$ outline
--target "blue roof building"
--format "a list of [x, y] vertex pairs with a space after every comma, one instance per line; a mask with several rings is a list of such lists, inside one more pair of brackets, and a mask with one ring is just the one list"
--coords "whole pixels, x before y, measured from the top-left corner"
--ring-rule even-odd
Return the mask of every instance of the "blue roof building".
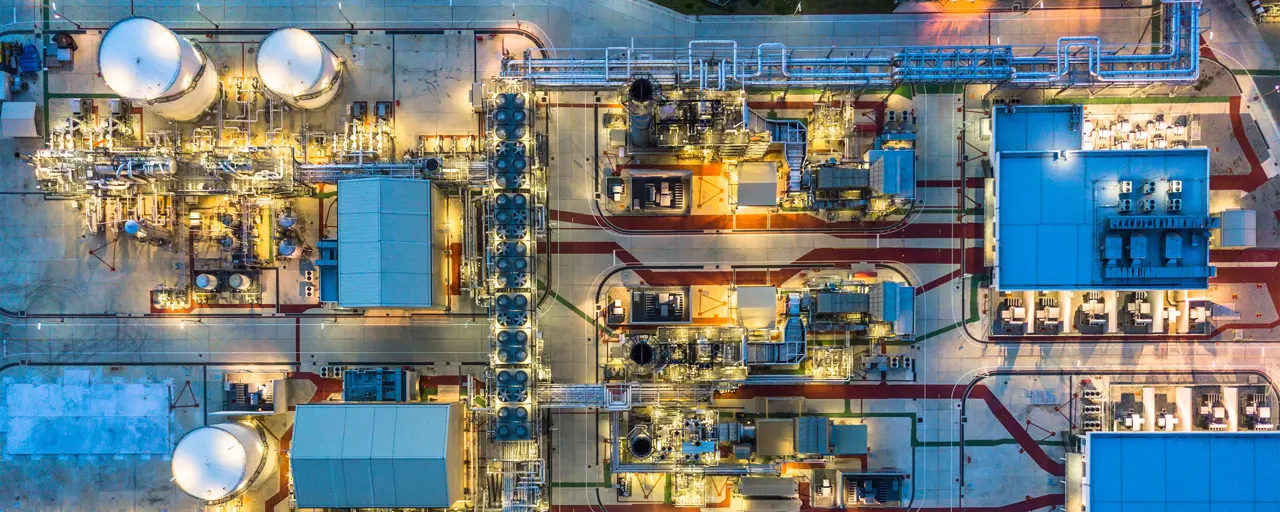
[[1083, 490], [1084, 507], [1090, 512], [1158, 511], [1171, 512], [1200, 512], [1258, 510], [1280, 510], [1280, 466], [1274, 462], [1280, 450], [1280, 433], [1272, 432], [1090, 432], [1085, 441], [1085, 480]]
[[1001, 290], [1115, 290], [1204, 289], [1215, 272], [1208, 262], [1210, 230], [1218, 224], [1208, 211], [1209, 149], [1082, 150], [1083, 109], [1079, 106], [1028, 106], [997, 109], [994, 117], [995, 223], [996, 287]]

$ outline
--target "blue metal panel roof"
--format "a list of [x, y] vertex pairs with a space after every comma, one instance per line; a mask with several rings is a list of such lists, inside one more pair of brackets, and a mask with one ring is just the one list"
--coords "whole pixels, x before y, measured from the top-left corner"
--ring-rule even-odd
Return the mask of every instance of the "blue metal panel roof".
[[1142, 432], [1095, 432], [1088, 435], [1086, 445], [1087, 480], [1085, 496], [1088, 511], [1162, 510], [1167, 511], [1260, 510], [1280, 510], [1280, 492], [1276, 483], [1280, 473], [1274, 462], [1275, 455], [1280, 452], [1280, 432]]
[[342, 307], [388, 307], [427, 308], [435, 305], [432, 300], [436, 278], [431, 271], [437, 263], [432, 240], [432, 232], [438, 219], [433, 219], [433, 185], [428, 181], [385, 178], [365, 178], [340, 181], [338, 187], [338, 270], [337, 300]]
[[[1011, 113], [997, 108], [995, 140], [997, 286], [1004, 290], [1169, 289], [1204, 289], [1214, 272], [1208, 264], [1208, 229], [1215, 222], [1208, 216], [1209, 152], [1207, 148], [1151, 150], [1081, 150], [1077, 125], [1081, 118], [1076, 106], [1019, 107]], [[1104, 249], [1107, 236], [1121, 236], [1121, 258], [1107, 259]], [[1150, 180], [1155, 191], [1143, 194], [1142, 185]], [[1130, 182], [1131, 192], [1122, 192], [1121, 182]], [[1121, 201], [1131, 206], [1129, 212], [1122, 212]], [[1175, 192], [1174, 182], [1180, 182], [1181, 192]], [[1164, 236], [1176, 232], [1180, 238]]]
[[[879, 192], [886, 195], [893, 195], [905, 197], [915, 197], [915, 150], [898, 150], [871, 150], [867, 152], [867, 158], [875, 169], [878, 163], [882, 164], [883, 177]], [[873, 187], [877, 186], [873, 177]]]
[[1082, 107], [1078, 105], [1046, 106], [997, 107], [993, 115], [993, 127], [994, 135], [993, 148], [994, 152], [1040, 150], [1048, 151], [1069, 150], [1081, 150], [1083, 143], [1079, 124], [1082, 117]]
[[837, 455], [864, 455], [868, 453], [868, 426], [864, 424], [836, 424], [832, 426], [831, 437], [832, 445], [834, 446], [833, 453]]

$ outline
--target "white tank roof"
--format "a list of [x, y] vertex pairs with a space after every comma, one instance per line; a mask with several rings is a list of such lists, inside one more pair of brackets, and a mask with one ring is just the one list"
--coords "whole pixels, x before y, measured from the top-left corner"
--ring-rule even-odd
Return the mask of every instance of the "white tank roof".
[[288, 95], [304, 94], [315, 88], [326, 74], [334, 68], [331, 62], [326, 67], [326, 60], [333, 58], [332, 53], [308, 32], [297, 28], [284, 28], [275, 31], [261, 42], [257, 58], [257, 71], [265, 86], [278, 93]]
[[127, 98], [149, 100], [164, 96], [178, 79], [183, 64], [182, 45], [176, 34], [154, 20], [140, 17], [133, 17], [121, 21], [112, 26], [101, 40], [98, 57], [100, 71], [106, 84], [118, 94]]
[[238, 491], [246, 477], [248, 457], [245, 446], [232, 434], [216, 427], [203, 427], [187, 433], [178, 443], [172, 459], [172, 466], [175, 482], [186, 493], [207, 501], [218, 500]]

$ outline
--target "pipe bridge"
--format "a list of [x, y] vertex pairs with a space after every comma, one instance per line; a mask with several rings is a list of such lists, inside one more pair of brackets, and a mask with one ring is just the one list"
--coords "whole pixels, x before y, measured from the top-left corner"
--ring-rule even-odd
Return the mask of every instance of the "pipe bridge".
[[652, 48], [618, 47], [586, 49], [557, 49], [551, 57], [527, 49], [522, 57], [505, 61], [501, 74], [505, 78], [527, 80], [544, 89], [595, 89], [621, 86], [641, 75], [663, 85], [714, 90], [846, 86], [894, 87], [905, 84], [981, 83], [1047, 87], [1061, 87], [1111, 84], [1138, 85], [1162, 82], [1186, 83], [1199, 79], [1200, 0], [1162, 0], [1161, 42], [1149, 44], [1108, 44], [1093, 36], [1060, 37], [1054, 45], [992, 45], [887, 47], [788, 47], [777, 42], [741, 48], [735, 40], [693, 40], [684, 48]]

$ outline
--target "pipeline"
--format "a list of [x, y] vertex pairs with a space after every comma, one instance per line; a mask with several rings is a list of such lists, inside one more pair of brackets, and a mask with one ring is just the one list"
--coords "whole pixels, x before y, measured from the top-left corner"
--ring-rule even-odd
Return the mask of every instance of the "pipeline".
[[561, 49], [557, 58], [536, 58], [531, 51], [505, 63], [500, 74], [505, 78], [528, 80], [543, 88], [582, 89], [622, 86], [641, 72], [657, 84], [724, 90], [731, 84], [744, 88], [778, 88], [816, 86], [894, 86], [907, 84], [972, 83], [1009, 83], [1045, 87], [1099, 84], [1146, 84], [1160, 82], [1186, 83], [1199, 79], [1199, 42], [1201, 4], [1199, 0], [1162, 0], [1165, 39], [1159, 44], [1139, 46], [1151, 49], [1150, 53], [1120, 53], [1131, 46], [1104, 43], [1097, 36], [1071, 36], [1059, 38], [1053, 46], [974, 45], [923, 47], [865, 47], [789, 48], [780, 43], [766, 43], [752, 48], [740, 48], [735, 40], [691, 40], [685, 48], [643, 49], [631, 47], [613, 47], [602, 49]]

